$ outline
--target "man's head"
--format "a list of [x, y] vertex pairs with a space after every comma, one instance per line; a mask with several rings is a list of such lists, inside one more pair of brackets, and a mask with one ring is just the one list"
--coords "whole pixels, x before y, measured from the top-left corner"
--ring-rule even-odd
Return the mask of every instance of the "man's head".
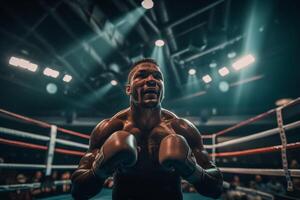
[[132, 68], [128, 76], [128, 83], [126, 87], [126, 94], [130, 96], [130, 101], [136, 105], [147, 108], [154, 108], [160, 106], [161, 102], [163, 98], [164, 90], [163, 76], [159, 68], [157, 63], [151, 59], [143, 59], [133, 64]]

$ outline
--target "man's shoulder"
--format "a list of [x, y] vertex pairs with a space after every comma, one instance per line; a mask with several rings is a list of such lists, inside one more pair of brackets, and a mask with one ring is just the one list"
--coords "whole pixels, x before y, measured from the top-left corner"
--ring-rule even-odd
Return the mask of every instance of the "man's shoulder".
[[103, 144], [103, 143], [111, 134], [115, 132], [123, 129], [125, 121], [127, 118], [128, 113], [128, 109], [126, 109], [119, 112], [112, 117], [110, 118], [104, 119], [96, 125], [97, 126], [93, 129], [90, 140], [90, 144], [91, 148], [99, 147], [99, 146]]
[[188, 120], [184, 118], [178, 117], [177, 115], [170, 111], [165, 109], [162, 109], [163, 117], [165, 119], [171, 122], [171, 124], [181, 126], [182, 128], [186, 128], [197, 129], [194, 125], [193, 123]]
[[110, 120], [124, 120], [122, 121], [127, 120], [130, 109], [131, 108], [128, 108], [124, 109], [115, 114]]
[[118, 127], [123, 125], [128, 116], [128, 110], [129, 110], [128, 108], [120, 111], [110, 118], [104, 119], [100, 122], [97, 125], [95, 129], [95, 130], [102, 131], [103, 131], [103, 129], [111, 128], [113, 125], [113, 127], [118, 126]]
[[168, 121], [178, 119], [178, 116], [174, 113], [166, 109], [162, 109], [162, 117], [163, 119]]
[[177, 119], [172, 121], [171, 126], [172, 124], [172, 127], [176, 133], [177, 134], [181, 135], [185, 138], [192, 149], [196, 148], [201, 149], [203, 148], [202, 139], [201, 135], [199, 131], [195, 125], [188, 120], [184, 118], [179, 118]]
[[202, 140], [200, 132], [198, 130], [194, 124], [188, 120], [184, 118], [179, 117], [174, 114], [175, 116], [169, 120], [169, 122], [172, 128], [175, 132], [175, 133], [183, 136], [188, 142], [191, 147], [202, 147]]
[[124, 123], [124, 121], [127, 116], [127, 109], [126, 109], [117, 113], [113, 116], [110, 118], [104, 119], [97, 124], [93, 131], [93, 133], [96, 132], [102, 132], [108, 129], [118, 129], [118, 127], [122, 127]]
[[179, 117], [175, 118], [171, 120], [171, 125], [177, 127], [177, 129], [189, 131], [189, 132], [192, 131], [198, 131], [198, 130], [194, 124], [187, 119]]

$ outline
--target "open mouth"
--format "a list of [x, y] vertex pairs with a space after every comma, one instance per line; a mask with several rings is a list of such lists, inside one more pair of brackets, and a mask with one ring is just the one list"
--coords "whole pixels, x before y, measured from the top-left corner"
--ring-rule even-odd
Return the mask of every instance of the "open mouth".
[[144, 96], [146, 94], [153, 94], [158, 95], [159, 93], [159, 91], [154, 89], [148, 89], [144, 91], [143, 92]]

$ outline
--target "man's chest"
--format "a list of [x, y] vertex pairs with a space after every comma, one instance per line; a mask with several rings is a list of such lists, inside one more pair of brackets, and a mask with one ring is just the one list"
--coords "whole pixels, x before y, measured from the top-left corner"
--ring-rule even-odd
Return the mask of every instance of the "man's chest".
[[134, 135], [136, 139], [138, 146], [144, 147], [146, 146], [148, 147], [155, 146], [159, 145], [162, 139], [168, 135], [172, 134], [176, 134], [176, 133], [170, 124], [171, 123], [163, 122], [161, 123], [156, 126], [150, 130], [144, 130], [139, 128], [135, 126], [131, 123], [130, 122], [126, 124], [125, 125], [123, 130], [127, 131]]
[[164, 138], [168, 135], [172, 134], [176, 134], [172, 127], [169, 123], [163, 122], [153, 128], [154, 129], [148, 130], [144, 130], [140, 129], [129, 122], [129, 123], [125, 124], [124, 128], [123, 130], [127, 131], [134, 135], [136, 139], [138, 147], [139, 155], [139, 161], [143, 163], [149, 163], [147, 162], [157, 163], [158, 161], [158, 157], [159, 149], [161, 141]]

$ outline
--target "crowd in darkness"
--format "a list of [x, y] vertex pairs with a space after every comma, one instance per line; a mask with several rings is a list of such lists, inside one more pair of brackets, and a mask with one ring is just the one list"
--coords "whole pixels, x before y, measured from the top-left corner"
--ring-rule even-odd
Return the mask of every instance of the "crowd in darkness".
[[[266, 176], [256, 175], [251, 177], [250, 181], [241, 180], [240, 176], [234, 175], [232, 178], [230, 183], [231, 187], [225, 194], [224, 192], [222, 199], [227, 200], [261, 200], [265, 199], [261, 196], [256, 194], [245, 194], [245, 193], [235, 189], [235, 188], [239, 187], [243, 187], [248, 188], [266, 193], [274, 195], [275, 199], [295, 199], [300, 197], [300, 178], [295, 178], [297, 177], [292, 178], [293, 187], [293, 191], [287, 191], [287, 189], [285, 177]], [[292, 160], [289, 165], [289, 169], [300, 169], [300, 166], [297, 160]]]
[[[56, 195], [66, 194], [70, 193], [71, 188], [70, 184], [55, 185], [53, 181], [62, 180], [69, 180], [71, 177], [71, 172], [67, 171], [61, 172], [53, 171], [50, 176], [45, 176], [42, 171], [37, 171], [33, 172], [27, 171], [18, 171], [11, 170], [5, 171], [0, 169], [1, 176], [0, 177], [0, 185], [7, 185], [31, 183], [41, 183], [41, 187], [32, 189], [17, 190], [6, 192], [0, 192], [0, 199], [17, 200], [29, 200], [51, 196]], [[250, 180], [242, 178], [238, 175], [234, 175], [229, 179], [225, 180], [230, 182], [230, 188], [224, 191], [221, 199], [228, 200], [264, 200], [260, 195], [250, 195], [235, 189], [238, 187], [244, 187], [249, 188], [278, 196], [280, 195], [294, 197], [300, 197], [300, 178], [292, 178], [294, 189], [292, 192], [287, 192], [286, 189], [285, 181], [284, 177], [278, 177], [255, 175]], [[183, 193], [196, 193], [195, 187], [183, 180], [181, 184]], [[289, 164], [290, 169], [299, 169], [300, 166], [297, 160], [292, 160]], [[103, 185], [107, 188], [113, 188], [113, 177], [109, 177]], [[4, 162], [2, 158], [0, 158], [0, 162]]]
[[70, 180], [71, 176], [71, 172], [67, 171], [62, 172], [58, 173], [57, 171], [53, 171], [50, 176], [45, 176], [42, 171], [36, 171], [35, 173], [31, 173], [28, 171], [23, 172], [10, 170], [10, 171], [6, 173], [1, 175], [0, 185], [13, 185], [17, 184], [36, 183], [41, 183], [41, 187], [29, 189], [21, 189], [5, 192], [0, 192], [0, 199], [17, 200], [29, 200], [41, 198], [56, 195], [67, 193], [70, 193], [71, 188], [70, 184], [55, 185], [53, 181], [62, 180]]

